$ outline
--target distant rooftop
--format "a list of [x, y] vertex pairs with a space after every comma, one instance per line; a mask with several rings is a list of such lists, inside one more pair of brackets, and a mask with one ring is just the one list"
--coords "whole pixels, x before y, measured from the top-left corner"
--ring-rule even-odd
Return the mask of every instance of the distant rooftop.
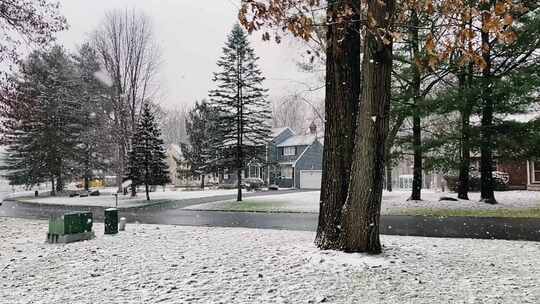
[[316, 138], [316, 136], [312, 134], [308, 134], [310, 135], [298, 135], [292, 136], [284, 141], [278, 144], [277, 146], [279, 147], [294, 146], [311, 145]]
[[[280, 135], [283, 132], [288, 129], [291, 129], [288, 127], [281, 127], [277, 128], [272, 128], [271, 131], [271, 138], [273, 139]], [[293, 134], [295, 133], [291, 130], [293, 133]]]

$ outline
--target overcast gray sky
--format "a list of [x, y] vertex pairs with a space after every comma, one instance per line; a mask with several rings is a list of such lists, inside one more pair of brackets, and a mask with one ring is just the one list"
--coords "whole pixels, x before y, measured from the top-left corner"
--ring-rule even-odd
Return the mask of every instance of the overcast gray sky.
[[[168, 107], [174, 107], [181, 104], [190, 104], [207, 96], [208, 90], [212, 88], [211, 74], [216, 70], [216, 61], [220, 54], [227, 35], [237, 19], [237, 0], [70, 0], [61, 0], [62, 12], [68, 20], [70, 29], [58, 35], [59, 41], [73, 51], [77, 45], [84, 41], [100, 22], [106, 11], [117, 8], [134, 8], [142, 10], [152, 19], [156, 36], [162, 50], [162, 64], [160, 72], [162, 96], [161, 104]], [[269, 91], [270, 98], [276, 99], [307, 88], [299, 83], [314, 83], [314, 76], [299, 71], [296, 64], [302, 51], [301, 43], [286, 42], [278, 45], [273, 42], [263, 42], [260, 38], [260, 33], [256, 33], [251, 36], [252, 45], [260, 58], [259, 64], [267, 80], [265, 84]]]

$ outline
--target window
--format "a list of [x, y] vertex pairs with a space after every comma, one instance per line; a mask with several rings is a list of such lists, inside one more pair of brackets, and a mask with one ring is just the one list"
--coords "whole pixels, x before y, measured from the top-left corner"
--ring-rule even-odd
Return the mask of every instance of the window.
[[293, 170], [292, 166], [288, 165], [290, 166], [285, 166], [281, 167], [281, 177], [284, 178], [289, 178], [289, 179], [293, 177]]
[[250, 166], [249, 169], [249, 175], [248, 177], [252, 178], [256, 178], [260, 177], [260, 168], [257, 166]]
[[285, 156], [289, 156], [296, 155], [296, 148], [294, 147], [285, 147], [283, 150], [283, 155]]
[[413, 177], [412, 175], [400, 175], [399, 178], [399, 188], [402, 189], [412, 189], [412, 185]]
[[533, 161], [532, 171], [532, 182], [540, 182], [540, 162], [538, 161]]

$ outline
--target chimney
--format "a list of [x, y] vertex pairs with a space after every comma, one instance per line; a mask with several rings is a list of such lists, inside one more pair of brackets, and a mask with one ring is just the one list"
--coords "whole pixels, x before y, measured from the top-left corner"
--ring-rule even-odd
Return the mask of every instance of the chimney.
[[314, 122], [313, 120], [309, 127], [310, 133], [311, 134], [316, 136], [317, 134], [317, 127], [315, 123]]

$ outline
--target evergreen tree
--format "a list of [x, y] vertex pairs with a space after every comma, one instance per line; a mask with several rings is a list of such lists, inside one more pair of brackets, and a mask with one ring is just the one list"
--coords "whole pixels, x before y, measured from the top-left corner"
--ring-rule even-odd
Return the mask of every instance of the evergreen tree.
[[209, 95], [214, 106], [218, 112], [216, 120], [217, 126], [217, 136], [215, 137], [214, 148], [220, 152], [221, 165], [226, 168], [235, 169], [237, 175], [238, 201], [242, 201], [241, 180], [241, 173], [247, 160], [259, 157], [264, 154], [265, 147], [269, 139], [270, 131], [269, 123], [271, 110], [265, 95], [267, 91], [262, 85], [264, 78], [257, 64], [258, 57], [250, 46], [246, 34], [237, 23], [229, 35], [221, 56], [217, 63], [220, 72], [213, 73], [216, 89], [212, 90]]
[[217, 137], [214, 120], [216, 116], [215, 111], [204, 99], [201, 103], [196, 102], [195, 106], [188, 114], [185, 123], [189, 144], [182, 144], [182, 151], [190, 166], [190, 172], [192, 176], [201, 176], [201, 189], [204, 189], [205, 175], [211, 172], [215, 169], [216, 157], [215, 149], [213, 148], [212, 143]]
[[128, 173], [127, 178], [132, 180], [131, 192], [134, 197], [136, 193], [136, 187], [140, 185], [145, 185], [146, 200], [150, 200], [149, 191], [149, 185], [164, 185], [170, 182], [167, 165], [165, 161], [167, 156], [165, 151], [160, 129], [149, 105], [145, 104], [135, 132], [132, 139], [132, 147], [128, 154]]
[[74, 57], [77, 70], [77, 86], [78, 102], [80, 103], [81, 115], [82, 131], [78, 148], [79, 168], [80, 174], [83, 178], [85, 191], [89, 189], [89, 182], [94, 176], [95, 171], [106, 169], [110, 165], [112, 146], [112, 132], [110, 124], [110, 116], [111, 110], [108, 88], [94, 76], [100, 70], [99, 61], [96, 51], [87, 43], [82, 45]]
[[47, 180], [51, 181], [53, 195], [58, 191], [62, 191], [65, 180], [76, 174], [77, 155], [76, 151], [81, 131], [80, 110], [75, 93], [76, 85], [74, 81], [76, 74], [73, 64], [63, 48], [57, 46], [46, 52], [35, 52], [31, 54], [26, 62], [22, 63], [19, 74], [12, 78], [12, 94], [7, 98], [3, 98], [3, 115], [2, 130], [4, 142], [7, 146], [7, 177], [12, 184], [23, 184], [30, 186]]

